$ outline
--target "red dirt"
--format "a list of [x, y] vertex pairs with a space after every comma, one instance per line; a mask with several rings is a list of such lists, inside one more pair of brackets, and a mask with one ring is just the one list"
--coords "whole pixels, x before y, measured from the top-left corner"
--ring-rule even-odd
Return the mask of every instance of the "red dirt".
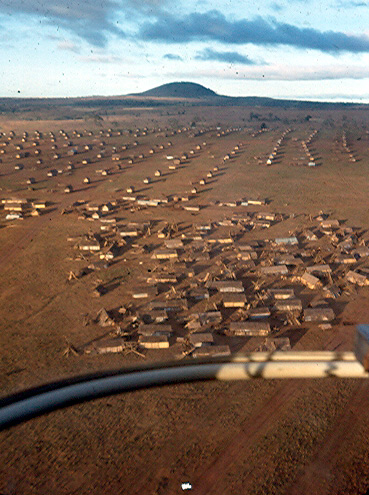
[[[360, 382], [324, 380], [321, 385], [316, 380], [286, 382], [210, 383], [139, 392], [82, 405], [44, 417], [8, 431], [2, 435], [0, 453], [0, 491], [7, 494], [59, 494], [121, 493], [167, 495], [180, 493], [180, 482], [190, 480], [195, 494], [289, 494], [296, 493], [337, 494], [347, 486], [347, 493], [362, 494], [364, 481], [360, 461], [365, 467], [369, 437], [366, 419], [368, 407], [368, 386]], [[98, 337], [103, 331], [95, 324], [83, 326], [83, 314], [94, 315], [101, 307], [116, 308], [128, 302], [127, 290], [153, 263], [132, 255], [128, 250], [106, 274], [92, 274], [81, 280], [66, 283], [67, 272], [84, 264], [71, 260], [75, 252], [66, 242], [66, 236], [87, 232], [95, 224], [78, 221], [76, 213], [60, 216], [60, 210], [80, 198], [91, 201], [118, 198], [129, 184], [139, 184], [157, 168], [166, 166], [165, 150], [70, 195], [63, 195], [58, 179], [80, 187], [83, 177], [102, 165], [78, 166], [72, 175], [56, 179], [45, 179], [46, 167], [34, 172], [41, 185], [32, 196], [55, 200], [57, 210], [0, 230], [1, 350], [1, 385], [6, 393], [64, 376], [139, 362], [139, 358], [116, 356], [64, 356], [65, 339], [79, 346]], [[211, 200], [231, 200], [249, 195], [271, 198], [272, 202], [264, 209], [301, 215], [265, 231], [252, 230], [244, 238], [276, 237], [301, 228], [309, 214], [314, 215], [322, 209], [354, 226], [369, 228], [369, 219], [365, 208], [369, 181], [369, 154], [364, 140], [356, 142], [361, 161], [352, 166], [334, 147], [335, 134], [341, 131], [341, 113], [336, 116], [337, 129], [323, 128], [315, 144], [324, 165], [313, 171], [290, 164], [300, 151], [298, 139], [306, 137], [311, 130], [301, 114], [290, 112], [297, 128], [287, 142], [283, 158], [270, 168], [256, 164], [255, 155], [265, 155], [285, 127], [276, 128], [254, 139], [247, 130], [218, 139], [206, 135], [208, 147], [173, 173], [167, 174], [143, 192], [150, 196], [185, 192], [215, 164], [219, 165], [224, 153], [241, 140], [246, 143], [244, 150], [209, 183], [196, 201], [207, 206], [197, 216], [172, 208], [161, 208], [131, 213], [128, 208], [120, 213], [123, 221], [150, 219], [197, 223], [229, 217], [233, 210], [209, 205]], [[369, 290], [363, 287], [342, 300], [338, 320], [331, 330], [323, 331], [316, 326], [286, 329], [296, 341], [295, 349], [351, 350], [356, 323], [369, 321]], [[24, 196], [30, 193], [19, 188], [32, 167], [13, 175], [13, 161], [4, 159], [5, 174], [0, 179]], [[97, 277], [119, 278], [120, 285], [100, 299], [90, 298]], [[173, 153], [187, 151], [202, 139], [180, 134], [173, 137]], [[150, 145], [165, 140], [150, 134], [140, 140], [139, 150], [147, 153]], [[201, 109], [211, 122], [220, 120], [223, 110]], [[241, 110], [225, 110], [228, 120], [244, 118]], [[124, 136], [112, 144], [134, 139]], [[153, 353], [146, 359], [160, 359]], [[60, 162], [64, 167], [68, 161], [63, 157]], [[103, 166], [113, 166], [107, 158]], [[16, 194], [2, 192], [3, 197]]]

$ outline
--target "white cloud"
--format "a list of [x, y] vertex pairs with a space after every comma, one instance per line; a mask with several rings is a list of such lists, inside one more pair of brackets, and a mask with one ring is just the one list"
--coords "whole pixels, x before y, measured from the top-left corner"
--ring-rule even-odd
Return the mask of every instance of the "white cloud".
[[[239, 70], [230, 70], [226, 71], [222, 70], [197, 70], [193, 75], [204, 77], [209, 77], [221, 79], [244, 80], [271, 81], [269, 80], [280, 81], [309, 81], [330, 80], [353, 79], [364, 79], [369, 78], [369, 67], [357, 66], [336, 65], [326, 66], [290, 66], [274, 64], [266, 66], [252, 66]], [[190, 77], [189, 73], [176, 73], [166, 74], [170, 78], [177, 78]]]
[[75, 53], [79, 53], [80, 52], [80, 48], [77, 44], [70, 40], [63, 40], [58, 43], [57, 48], [61, 50], [70, 51]]
[[88, 56], [81, 56], [80, 59], [81, 61], [90, 63], [107, 64], [116, 64], [125, 62], [125, 61], [122, 57], [111, 55], [90, 55]]

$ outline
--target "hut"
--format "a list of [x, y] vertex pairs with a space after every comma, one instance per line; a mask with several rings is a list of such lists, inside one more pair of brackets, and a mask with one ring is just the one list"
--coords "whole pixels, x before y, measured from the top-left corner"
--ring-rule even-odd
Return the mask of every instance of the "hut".
[[138, 330], [138, 334], [144, 336], [164, 336], [169, 337], [173, 334], [172, 326], [168, 324], [154, 324], [150, 323], [148, 324], [144, 323], [139, 326]]
[[300, 281], [309, 288], [313, 290], [314, 289], [318, 288], [322, 285], [319, 279], [313, 275], [307, 272], [305, 272], [303, 276], [300, 277]]
[[231, 322], [228, 333], [235, 336], [260, 337], [267, 336], [271, 333], [270, 324], [267, 322], [243, 321], [241, 322]]
[[35, 200], [32, 204], [32, 206], [36, 209], [45, 209], [47, 206], [47, 202], [42, 200]]
[[136, 287], [131, 289], [131, 291], [133, 299], [142, 299], [155, 297], [157, 294], [157, 287], [155, 286], [139, 286], [141, 287]]
[[190, 205], [192, 206], [183, 206], [183, 209], [187, 211], [193, 212], [197, 212], [200, 211], [200, 206], [194, 205]]
[[287, 275], [288, 273], [288, 269], [286, 265], [272, 265], [274, 266], [269, 266], [261, 267], [260, 270], [263, 275]]
[[295, 297], [294, 290], [293, 288], [282, 288], [278, 289], [268, 289], [268, 293], [269, 297], [273, 300], [280, 300], [293, 298]]
[[214, 339], [212, 333], [208, 332], [203, 332], [205, 333], [194, 333], [189, 336], [189, 338], [190, 344], [197, 348], [201, 347], [205, 345], [210, 345], [214, 343]]
[[162, 349], [169, 348], [169, 344], [168, 337], [164, 335], [162, 336], [155, 335], [147, 336], [142, 336], [142, 334], [139, 338], [139, 345], [146, 349]]
[[226, 293], [224, 294], [223, 295], [223, 304], [225, 308], [241, 308], [246, 306], [246, 298], [245, 294], [241, 293]]
[[83, 179], [83, 183], [87, 184], [91, 184], [89, 183], [91, 182], [89, 177], [86, 177]]
[[231, 353], [230, 349], [228, 345], [203, 345], [195, 350], [192, 354], [193, 358], [214, 357], [222, 357], [229, 356]]
[[351, 283], [361, 286], [365, 286], [369, 285], [369, 280], [367, 276], [350, 270], [346, 275], [346, 280]]
[[155, 251], [151, 257], [153, 259], [159, 259], [157, 260], [164, 259], [173, 259], [178, 258], [178, 254], [176, 250], [174, 249], [159, 249]]
[[160, 170], [156, 170], [154, 175], [157, 177], [160, 177], [161, 175], [161, 171]]
[[335, 316], [334, 311], [330, 308], [309, 308], [304, 310], [304, 320], [307, 322], [316, 322], [327, 321], [329, 322], [334, 320]]
[[262, 306], [264, 307], [260, 307], [252, 309], [249, 312], [249, 318], [252, 320], [257, 320], [266, 319], [270, 317], [271, 315], [271, 313], [268, 307], [264, 306], [266, 307]]
[[7, 214], [5, 218], [7, 220], [23, 219], [23, 216], [21, 212], [11, 212]]
[[290, 298], [288, 299], [284, 299], [275, 301], [275, 304], [274, 309], [279, 312], [301, 312], [302, 308], [302, 303], [300, 299], [294, 298]]
[[213, 289], [217, 290], [222, 293], [243, 293], [244, 289], [242, 281], [236, 281], [230, 280], [228, 281], [216, 281], [211, 284], [210, 288]]
[[164, 241], [165, 247], [168, 249], [183, 249], [184, 246], [182, 240], [177, 238], [178, 239], [168, 239]]

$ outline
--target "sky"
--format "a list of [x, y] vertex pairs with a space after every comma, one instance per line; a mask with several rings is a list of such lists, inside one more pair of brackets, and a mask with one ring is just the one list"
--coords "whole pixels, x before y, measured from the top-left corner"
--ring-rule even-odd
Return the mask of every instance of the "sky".
[[189, 81], [201, 84], [221, 94], [233, 96], [260, 96], [327, 101], [347, 101], [369, 103], [369, 1], [355, 0], [265, 0], [261, 2], [244, 0], [186, 0], [180, 1], [164, 0], [0, 0], [0, 97], [59, 97], [105, 95], [122, 95], [144, 91], [168, 82]]

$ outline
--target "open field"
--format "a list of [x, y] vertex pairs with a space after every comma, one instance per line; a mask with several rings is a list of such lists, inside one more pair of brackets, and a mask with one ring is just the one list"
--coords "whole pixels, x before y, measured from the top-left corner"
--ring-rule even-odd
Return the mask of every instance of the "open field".
[[[305, 110], [208, 106], [189, 108], [182, 114], [175, 107], [131, 110], [96, 123], [82, 120], [0, 121], [0, 200], [4, 200], [0, 214], [0, 380], [2, 396], [62, 377], [156, 360], [179, 359], [222, 345], [222, 352], [243, 352], [287, 342], [295, 350], [351, 350], [356, 324], [369, 321], [369, 110], [353, 109]], [[85, 494], [89, 493], [182, 494], [181, 482], [192, 482], [194, 494], [365, 494], [369, 486], [369, 385], [364, 381], [324, 379], [235, 383], [202, 383], [142, 391], [84, 404], [30, 421], [1, 434], [0, 465], [0, 494]], [[177, 307], [161, 325], [172, 326], [168, 336], [145, 340], [152, 303]], [[234, 332], [232, 324], [253, 320], [252, 310], [270, 311], [263, 321], [270, 329], [256, 337]], [[293, 289], [294, 309], [281, 309], [271, 294], [278, 289]], [[240, 281], [242, 298], [232, 306], [217, 282], [227, 282], [233, 292]], [[333, 318], [309, 321], [309, 309], [333, 311]], [[101, 353], [108, 338], [123, 342], [123, 351]], [[220, 313], [220, 321], [201, 323], [197, 314]], [[198, 347], [193, 336], [206, 333], [214, 344]], [[314, 288], [300, 280], [311, 267], [315, 284]], [[18, 203], [22, 219], [5, 219]], [[103, 307], [107, 312], [108, 322], [105, 327], [96, 318]], [[144, 347], [152, 342], [164, 345], [159, 349]], [[171, 247], [170, 240], [182, 241], [181, 247]], [[273, 276], [264, 268], [278, 268]], [[266, 162], [276, 147], [270, 166]]]

